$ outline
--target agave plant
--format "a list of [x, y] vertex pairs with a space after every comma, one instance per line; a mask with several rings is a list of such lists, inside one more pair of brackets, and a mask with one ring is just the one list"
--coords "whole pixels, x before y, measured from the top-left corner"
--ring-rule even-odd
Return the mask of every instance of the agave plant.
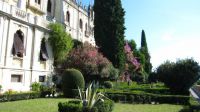
[[92, 82], [87, 89], [85, 90], [87, 91], [80, 91], [82, 90], [78, 87], [80, 98], [82, 101], [84, 107], [87, 107], [91, 109], [95, 104], [96, 103], [100, 100], [103, 101], [105, 101], [102, 99], [106, 97], [102, 94], [97, 92], [97, 88], [95, 84], [94, 86]]

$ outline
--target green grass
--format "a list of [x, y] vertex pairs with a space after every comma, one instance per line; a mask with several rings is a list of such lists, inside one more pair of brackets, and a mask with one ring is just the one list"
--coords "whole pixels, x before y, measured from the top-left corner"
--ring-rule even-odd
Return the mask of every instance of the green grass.
[[[58, 102], [65, 102], [68, 100], [66, 99], [35, 99], [31, 100], [27, 100], [11, 102], [0, 103], [0, 112], [58, 112]], [[179, 112], [183, 107], [180, 105], [169, 105], [165, 104], [161, 105], [146, 105], [122, 104], [117, 103], [116, 105], [115, 103], [115, 107], [113, 112]]]
[[65, 102], [68, 100], [66, 99], [35, 99], [31, 100], [26, 100], [10, 102], [0, 103], [0, 112], [58, 112], [58, 102]]
[[115, 104], [114, 112], [178, 112], [183, 109], [183, 106], [179, 105], [175, 105], [163, 104], [157, 105], [143, 104], [144, 105], [140, 104], [135, 105], [133, 104], [117, 104], [119, 103]]

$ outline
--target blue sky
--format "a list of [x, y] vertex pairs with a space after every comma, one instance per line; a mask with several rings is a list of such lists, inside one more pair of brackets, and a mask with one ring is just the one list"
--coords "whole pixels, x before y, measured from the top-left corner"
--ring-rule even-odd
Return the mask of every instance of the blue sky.
[[[134, 39], [139, 47], [140, 47], [141, 30], [144, 28], [146, 35], [149, 51], [151, 55], [151, 61], [154, 67], [155, 68], [166, 60], [175, 61], [178, 59], [190, 58], [194, 58], [196, 61], [200, 62], [200, 11], [199, 3], [200, 5], [200, 0], [122, 0], [123, 7], [126, 12], [125, 21], [125, 25], [127, 29], [126, 32], [126, 39]], [[83, 0], [83, 3], [88, 4], [90, 0]]]

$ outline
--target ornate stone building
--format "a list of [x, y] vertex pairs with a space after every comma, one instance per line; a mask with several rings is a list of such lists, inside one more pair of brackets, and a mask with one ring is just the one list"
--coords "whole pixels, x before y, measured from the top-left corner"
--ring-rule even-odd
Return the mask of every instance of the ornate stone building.
[[46, 83], [51, 75], [53, 74], [53, 58], [52, 51], [51, 47], [48, 42], [48, 34], [49, 31], [47, 27], [49, 23], [53, 22], [57, 22], [61, 23], [66, 26], [66, 31], [72, 35], [72, 38], [95, 45], [93, 30], [93, 21], [94, 15], [91, 7], [84, 7], [79, 3], [74, 0], [0, 0], [0, 83], [4, 92], [10, 89], [18, 91], [29, 91], [31, 83], [36, 82]]

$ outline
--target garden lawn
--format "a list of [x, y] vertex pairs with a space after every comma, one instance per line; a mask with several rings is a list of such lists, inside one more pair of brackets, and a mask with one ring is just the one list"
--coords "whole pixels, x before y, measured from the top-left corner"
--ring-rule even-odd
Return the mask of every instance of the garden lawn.
[[[51, 99], [40, 99], [26, 100], [11, 102], [0, 103], [0, 112], [58, 112], [58, 102], [65, 102], [69, 99], [53, 99], [49, 98]], [[180, 105], [169, 105], [165, 104], [161, 105], [144, 105], [122, 104], [116, 103], [113, 112], [178, 112], [184, 107]]]
[[115, 107], [113, 112], [178, 112], [183, 109], [183, 106], [179, 105], [175, 105], [163, 104], [156, 105], [144, 104], [121, 104], [117, 103], [116, 105], [115, 103]]

